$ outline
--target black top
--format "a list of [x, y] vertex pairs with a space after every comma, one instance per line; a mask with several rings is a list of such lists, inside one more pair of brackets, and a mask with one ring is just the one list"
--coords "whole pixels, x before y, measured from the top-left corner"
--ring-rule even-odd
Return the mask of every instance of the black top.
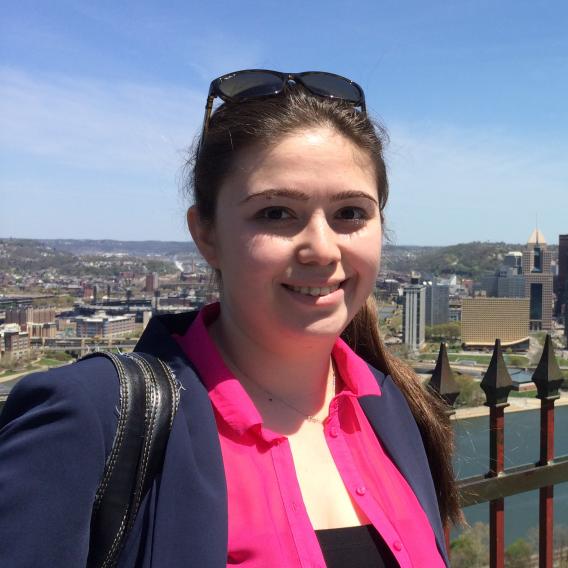
[[315, 531], [328, 568], [399, 568], [399, 564], [382, 538], [373, 525], [358, 526], [319, 530]]

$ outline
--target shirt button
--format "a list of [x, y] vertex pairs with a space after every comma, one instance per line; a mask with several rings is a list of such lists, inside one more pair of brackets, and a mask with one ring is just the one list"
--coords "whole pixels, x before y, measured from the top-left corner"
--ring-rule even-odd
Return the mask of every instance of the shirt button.
[[393, 543], [393, 547], [396, 551], [400, 552], [401, 551], [403, 547], [402, 543], [398, 540], [395, 540]]
[[338, 437], [339, 433], [339, 431], [337, 427], [336, 426], [332, 426], [330, 430], [330, 433], [331, 437], [336, 438]]
[[365, 495], [367, 490], [365, 486], [360, 486], [356, 488], [356, 492], [359, 496], [363, 496]]

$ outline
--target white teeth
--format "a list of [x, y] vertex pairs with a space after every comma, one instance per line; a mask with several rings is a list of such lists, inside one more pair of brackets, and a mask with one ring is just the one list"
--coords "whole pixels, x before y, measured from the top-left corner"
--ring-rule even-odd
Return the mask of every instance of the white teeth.
[[288, 286], [294, 291], [306, 295], [315, 296], [325, 296], [335, 291], [339, 288], [339, 284], [329, 287], [311, 287], [301, 286], [303, 287], [295, 286]]

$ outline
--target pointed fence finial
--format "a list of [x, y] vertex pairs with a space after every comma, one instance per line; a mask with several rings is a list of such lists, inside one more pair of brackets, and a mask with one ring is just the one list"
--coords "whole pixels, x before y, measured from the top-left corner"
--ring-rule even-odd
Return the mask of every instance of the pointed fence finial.
[[486, 396], [486, 406], [498, 406], [507, 405], [508, 395], [512, 388], [512, 380], [505, 363], [502, 352], [500, 339], [496, 339], [493, 354], [488, 368], [480, 385]]
[[551, 335], [547, 333], [542, 354], [540, 360], [534, 373], [532, 379], [536, 386], [538, 391], [537, 398], [544, 400], [552, 400], [559, 397], [559, 389], [563, 381], [563, 376], [556, 360]]
[[428, 386], [444, 399], [449, 406], [453, 406], [459, 394], [459, 387], [455, 380], [453, 372], [450, 366], [446, 348], [446, 344], [441, 342], [437, 362], [430, 381], [429, 380]]

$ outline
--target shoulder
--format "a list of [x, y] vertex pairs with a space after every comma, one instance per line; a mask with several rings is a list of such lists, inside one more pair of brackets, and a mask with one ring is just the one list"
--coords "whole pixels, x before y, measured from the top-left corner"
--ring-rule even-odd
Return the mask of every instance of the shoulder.
[[367, 364], [370, 371], [380, 387], [382, 395], [386, 395], [390, 400], [391, 398], [398, 403], [402, 403], [407, 406], [407, 403], [405, 398], [401, 391], [394, 381], [390, 374], [386, 374], [369, 364]]
[[115, 410], [118, 399], [118, 381], [112, 363], [103, 358], [94, 358], [44, 372], [28, 375], [17, 384], [8, 398], [0, 419], [0, 485], [2, 492], [0, 503], [0, 564], [14, 566], [85, 566], [89, 541], [92, 506], [116, 429], [117, 417]]
[[376, 414], [375, 419], [379, 420], [383, 423], [387, 422], [405, 426], [406, 433], [411, 433], [419, 435], [419, 431], [417, 423], [404, 394], [390, 375], [386, 375], [369, 364], [368, 367], [380, 387], [381, 396], [375, 397], [362, 397], [360, 401], [364, 408], [368, 408], [371, 414]]
[[42, 372], [30, 374], [18, 382], [9, 395], [0, 418], [0, 429], [9, 428], [10, 423], [33, 420], [35, 426], [48, 426], [63, 418], [91, 428], [96, 426], [105, 441], [113, 439], [117, 418], [115, 409], [119, 398], [119, 383], [114, 365], [104, 357], [96, 357]]

